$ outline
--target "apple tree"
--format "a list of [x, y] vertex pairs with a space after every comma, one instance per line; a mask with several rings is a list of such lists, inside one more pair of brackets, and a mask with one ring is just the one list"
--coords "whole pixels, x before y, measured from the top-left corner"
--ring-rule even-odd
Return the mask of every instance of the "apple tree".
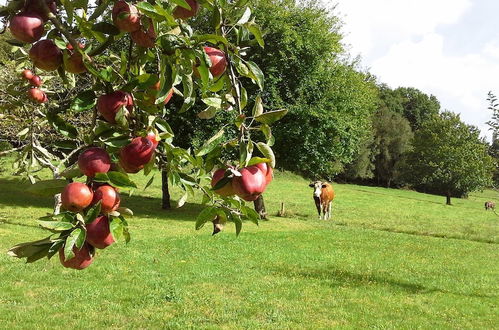
[[[248, 95], [247, 84], [255, 84], [261, 93], [264, 85], [264, 74], [256, 64], [248, 59], [249, 46], [255, 42], [264, 47], [262, 35], [246, 0], [168, 0], [126, 1], [10, 0], [0, 13], [14, 40], [9, 41], [19, 55], [19, 82], [9, 92], [10, 98], [1, 106], [21, 109], [17, 119], [27, 126], [18, 133], [25, 143], [19, 148], [14, 166], [18, 172], [27, 176], [33, 184], [29, 189], [39, 193], [55, 194], [59, 197], [53, 212], [40, 218], [38, 224], [52, 233], [39, 241], [18, 244], [9, 250], [10, 255], [32, 262], [57, 254], [65, 267], [84, 269], [94, 261], [95, 249], [103, 249], [121, 239], [129, 242], [128, 217], [134, 213], [121, 204], [120, 193], [138, 188], [132, 177], [141, 173], [147, 175], [156, 169], [167, 172], [169, 185], [180, 187], [184, 193], [178, 203], [180, 207], [198, 191], [202, 194], [205, 207], [197, 217], [195, 227], [199, 229], [208, 222], [213, 222], [215, 234], [227, 221], [235, 223], [236, 233], [240, 233], [244, 219], [258, 223], [259, 215], [245, 203], [257, 199], [272, 179], [275, 157], [269, 143], [273, 138], [270, 125], [285, 115], [285, 110], [265, 111], [261, 95]], [[165, 116], [165, 107], [172, 98], [183, 99], [177, 113], [189, 112], [196, 103], [206, 105], [198, 116], [208, 121], [223, 114], [224, 121], [217, 133], [195, 150], [176, 147], [173, 132]], [[44, 144], [44, 136], [50, 129], [62, 137], [57, 144]], [[203, 32], [196, 31], [188, 22], [207, 17]], [[44, 167], [52, 170], [54, 179], [42, 181], [38, 174]], [[260, 132], [261, 141], [253, 139], [251, 132]], [[51, 81], [49, 89], [41, 81]], [[235, 135], [226, 134], [228, 130], [236, 131]]]

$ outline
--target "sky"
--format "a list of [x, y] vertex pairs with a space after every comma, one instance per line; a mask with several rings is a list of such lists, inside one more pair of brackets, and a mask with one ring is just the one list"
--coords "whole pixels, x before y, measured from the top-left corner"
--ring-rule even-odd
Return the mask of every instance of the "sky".
[[[340, 16], [344, 22], [343, 31], [351, 56], [361, 55], [363, 66], [385, 83], [394, 88], [401, 86], [417, 88], [426, 93], [435, 95], [440, 101], [442, 108], [461, 114], [461, 119], [480, 128], [484, 136], [491, 136], [485, 123], [492, 116], [486, 100], [489, 90], [499, 95], [499, 0], [334, 0], [339, 2], [333, 13]], [[322, 0], [326, 6], [332, 7], [334, 2], [330, 0]]]

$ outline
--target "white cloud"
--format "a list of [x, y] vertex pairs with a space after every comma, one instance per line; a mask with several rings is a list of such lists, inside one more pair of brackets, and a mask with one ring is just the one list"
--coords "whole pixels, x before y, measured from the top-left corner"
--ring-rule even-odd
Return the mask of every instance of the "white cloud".
[[[353, 55], [360, 53], [364, 58], [369, 58], [378, 46], [402, 40], [409, 39], [432, 32], [441, 24], [450, 24], [456, 22], [472, 5], [471, 0], [379, 0], [375, 1], [355, 0], [340, 0], [337, 9], [345, 22], [346, 42], [352, 46]], [[327, 4], [327, 0], [322, 0]]]
[[499, 34], [492, 32], [487, 42], [470, 49], [467, 44], [452, 43], [450, 38], [459, 36], [461, 31], [476, 28], [463, 18], [483, 2], [467, 0], [381, 0], [373, 1], [351, 0], [340, 0], [337, 9], [345, 21], [346, 43], [351, 45], [351, 55], [361, 54], [365, 65], [382, 81], [394, 88], [399, 86], [414, 87], [436, 96], [441, 102], [442, 108], [460, 113], [463, 120], [480, 128], [484, 134], [488, 132], [485, 123], [492, 115], [487, 109], [486, 97], [489, 90], [499, 92]]
[[484, 122], [490, 118], [490, 114], [487, 109], [486, 95], [489, 90], [497, 86], [499, 74], [499, 66], [496, 59], [482, 55], [488, 52], [496, 54], [497, 48], [492, 44], [488, 44], [476, 53], [459, 56], [445, 55], [444, 50], [444, 37], [434, 33], [429, 33], [420, 41], [416, 42], [410, 41], [404, 41], [393, 45], [386, 54], [372, 63], [372, 69], [373, 73], [381, 76], [383, 81], [393, 87], [402, 86], [414, 86], [426, 92], [436, 95], [441, 101], [443, 107], [455, 112], [460, 112], [464, 121], [479, 126], [484, 132], [486, 129]]

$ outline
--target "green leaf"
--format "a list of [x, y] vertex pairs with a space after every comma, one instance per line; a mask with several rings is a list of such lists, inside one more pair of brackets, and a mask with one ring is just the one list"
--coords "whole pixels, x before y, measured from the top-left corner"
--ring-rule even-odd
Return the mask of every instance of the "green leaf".
[[255, 100], [255, 102], [252, 114], [254, 118], [263, 114], [263, 104], [262, 99], [260, 95], [258, 95]]
[[188, 195], [186, 192], [177, 202], [177, 208], [181, 208], [186, 202], [188, 197]]
[[275, 168], [275, 164], [276, 162], [274, 153], [270, 147], [266, 144], [262, 142], [257, 143], [257, 147], [260, 151], [266, 158], [270, 160], [270, 166], [273, 168]]
[[20, 258], [26, 258], [31, 256], [46, 248], [46, 246], [50, 246], [58, 240], [52, 239], [50, 235], [49, 237], [45, 238], [41, 240], [34, 241], [18, 244], [9, 249], [7, 253], [10, 256]]
[[50, 249], [51, 245], [47, 244], [48, 245], [38, 246], [40, 248], [37, 252], [32, 254], [33, 255], [28, 256], [26, 261], [27, 263], [31, 263], [36, 261], [47, 256]]
[[120, 215], [125, 216], [133, 216], [134, 214], [132, 210], [128, 208], [124, 207], [119, 207], [116, 211], [120, 213]]
[[51, 112], [47, 113], [47, 115], [48, 120], [57, 131], [64, 136], [76, 139], [78, 135], [78, 132], [76, 128], [71, 124], [65, 121], [58, 115]]
[[111, 35], [115, 36], [120, 34], [120, 30], [115, 26], [112, 24], [105, 22], [101, 22], [97, 23], [92, 26], [92, 30], [98, 32], [105, 33], [103, 34]]
[[48, 180], [39, 181], [34, 184], [29, 186], [26, 190], [27, 192], [42, 196], [52, 197], [56, 194], [61, 192], [65, 187], [69, 183], [65, 180], [54, 179]]
[[248, 22], [251, 16], [251, 9], [248, 7], [247, 7], [241, 18], [236, 22], [236, 25], [243, 25]]
[[258, 157], [254, 157], [250, 159], [247, 166], [250, 166], [261, 163], [268, 163], [272, 162], [269, 160], [271, 159]]
[[196, 154], [196, 156], [203, 156], [215, 149], [219, 142], [223, 139], [224, 135], [224, 129], [221, 129], [221, 130], [208, 140], [205, 143], [201, 148]]
[[123, 236], [123, 232], [124, 228], [123, 223], [120, 217], [110, 217], [109, 222], [109, 228], [115, 241], [117, 241]]
[[232, 221], [234, 222], [236, 230], [236, 236], [239, 236], [240, 232], [241, 232], [243, 223], [242, 222], [241, 218], [237, 215], [232, 215], [231, 218]]
[[145, 186], [144, 189], [144, 191], [152, 184], [155, 178], [155, 175], [153, 175], [149, 180]]
[[212, 34], [207, 34], [203, 35], [196, 35], [191, 38], [197, 43], [203, 43], [208, 42], [214, 44], [223, 43], [224, 45], [228, 45], [228, 40], [224, 37], [218, 35]]
[[210, 119], [214, 117], [218, 111], [218, 109], [213, 107], [209, 107], [204, 110], [198, 113], [197, 116], [201, 119]]
[[87, 211], [85, 216], [84, 219], [85, 224], [91, 223], [92, 222], [97, 218], [101, 211], [101, 208], [102, 200], [100, 200]]
[[78, 94], [73, 101], [71, 105], [71, 110], [78, 112], [80, 112], [88, 110], [94, 108], [96, 104], [96, 96], [94, 91], [92, 90], [88, 90]]
[[255, 37], [255, 38], [260, 46], [263, 48], [264, 46], [264, 42], [261, 30], [259, 26], [252, 21], [252, 22], [247, 23], [245, 26]]
[[73, 251], [76, 241], [76, 237], [69, 235], [66, 239], [64, 247], [64, 260], [66, 261], [75, 257], [75, 255]]
[[259, 221], [260, 217], [258, 213], [254, 209], [247, 206], [243, 206], [241, 209], [246, 218], [251, 221], [257, 225], [259, 225]]
[[246, 64], [250, 70], [253, 75], [253, 79], [257, 84], [262, 91], [264, 90], [264, 75], [260, 68], [259, 68], [257, 64], [251, 61], [247, 61]]
[[68, 239], [74, 240], [75, 243], [74, 244], [78, 250], [80, 250], [85, 242], [86, 236], [86, 231], [81, 228], [77, 228], [73, 230], [69, 236]]
[[48, 221], [40, 221], [39, 219], [38, 223], [42, 228], [47, 229], [54, 232], [60, 232], [72, 229], [74, 226], [73, 224], [68, 222]]
[[196, 219], [195, 228], [197, 230], [201, 229], [206, 223], [206, 222], [211, 221], [214, 219], [217, 214], [217, 209], [214, 207], [210, 207], [203, 209], [198, 215]]
[[202, 101], [207, 105], [211, 107], [213, 107], [217, 109], [221, 108], [222, 103], [222, 99], [220, 98], [210, 97], [212, 98], [203, 98]]
[[47, 258], [50, 259], [55, 254], [63, 247], [65, 241], [64, 239], [60, 239], [56, 241], [55, 241], [50, 247], [48, 251]]
[[256, 116], [255, 119], [257, 121], [264, 124], [270, 125], [275, 122], [279, 120], [287, 114], [288, 110], [283, 109], [283, 110], [270, 111]]
[[104, 182], [109, 183], [114, 186], [120, 188], [137, 188], [136, 184], [132, 181], [129, 178], [127, 174], [115, 171], [111, 171], [107, 173], [97, 173], [94, 178], [94, 181], [100, 182]]

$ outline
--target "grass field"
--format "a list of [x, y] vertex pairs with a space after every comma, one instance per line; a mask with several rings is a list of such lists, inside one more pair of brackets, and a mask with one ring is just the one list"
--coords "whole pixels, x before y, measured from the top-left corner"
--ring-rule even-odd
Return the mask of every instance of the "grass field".
[[[445, 198], [409, 191], [336, 184], [337, 197], [332, 221], [318, 221], [308, 182], [289, 173], [278, 173], [265, 195], [271, 220], [257, 226], [245, 222], [240, 238], [235, 238], [233, 226], [229, 225], [223, 233], [211, 237], [211, 225], [195, 232], [194, 220], [201, 207], [193, 201], [181, 209], [161, 211], [159, 182], [145, 192], [139, 191], [132, 197], [125, 197], [122, 204], [132, 208], [137, 215], [130, 220], [132, 240], [126, 247], [122, 242], [99, 252], [92, 266], [80, 272], [63, 268], [56, 259], [29, 264], [0, 253], [0, 328], [296, 328], [366, 327], [391, 328], [499, 328], [499, 216], [483, 210], [483, 201], [498, 199], [499, 195], [491, 191], [473, 194], [467, 200], [453, 199], [454, 206], [445, 206]], [[45, 232], [36, 227], [35, 219], [49, 211], [53, 200], [24, 194], [26, 184], [4, 173], [0, 178], [0, 251], [5, 251], [15, 243], [42, 238]], [[282, 218], [275, 216], [282, 201], [286, 204], [287, 216]], [[138, 177], [138, 181], [143, 185], [148, 179]]]

